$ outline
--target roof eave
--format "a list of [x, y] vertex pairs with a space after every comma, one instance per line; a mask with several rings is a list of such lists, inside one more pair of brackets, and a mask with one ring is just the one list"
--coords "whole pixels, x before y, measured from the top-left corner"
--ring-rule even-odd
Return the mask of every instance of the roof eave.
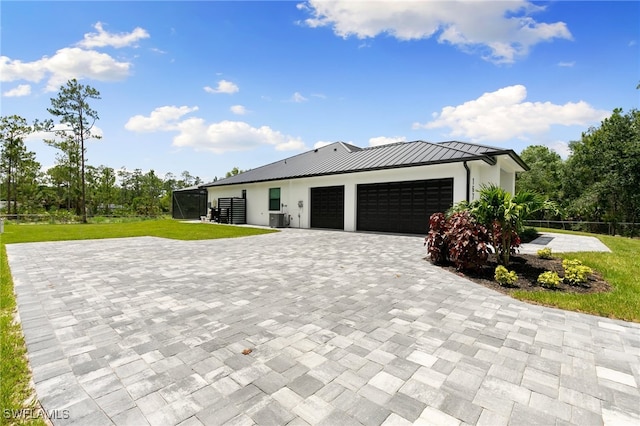
[[501, 155], [507, 155], [512, 159], [520, 166], [525, 170], [523, 171], [529, 171], [530, 169], [528, 165], [512, 150], [504, 150], [500, 151], [497, 151], [491, 154], [496, 156]]

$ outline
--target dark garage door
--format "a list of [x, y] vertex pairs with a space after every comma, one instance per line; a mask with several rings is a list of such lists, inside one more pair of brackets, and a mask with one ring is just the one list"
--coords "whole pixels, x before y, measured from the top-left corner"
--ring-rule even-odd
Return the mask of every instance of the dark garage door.
[[446, 179], [368, 184], [362, 184], [357, 186], [357, 230], [420, 234], [426, 234], [428, 230], [429, 216], [436, 212], [444, 212], [452, 206], [453, 200], [453, 178]]
[[344, 186], [332, 186], [330, 187], [323, 187], [311, 188], [311, 227], [314, 228], [344, 229]]

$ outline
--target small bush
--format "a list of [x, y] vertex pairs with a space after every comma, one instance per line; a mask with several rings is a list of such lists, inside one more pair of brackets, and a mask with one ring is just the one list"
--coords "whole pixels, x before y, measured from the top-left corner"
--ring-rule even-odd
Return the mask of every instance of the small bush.
[[447, 219], [443, 213], [434, 213], [430, 218], [430, 228], [424, 243], [427, 247], [428, 255], [435, 264], [453, 263], [458, 270], [479, 269], [486, 263], [489, 253], [489, 234], [485, 227], [477, 223], [476, 219], [467, 211], [461, 211], [453, 214]]
[[588, 279], [588, 277], [593, 271], [590, 267], [583, 265], [579, 260], [573, 259], [565, 259], [562, 263], [565, 273], [564, 280], [568, 283], [572, 285], [578, 285], [586, 283]]
[[520, 235], [521, 241], [527, 243], [532, 241], [537, 238], [539, 234], [538, 233], [536, 229], [532, 227], [527, 227], [522, 230], [519, 235]]
[[477, 223], [474, 217], [467, 211], [455, 213], [447, 220], [448, 227], [446, 234], [449, 250], [449, 258], [454, 264], [457, 270], [480, 269], [487, 261], [489, 252], [489, 248], [487, 244], [489, 241], [489, 236], [488, 232], [484, 226]]
[[537, 251], [537, 256], [542, 259], [551, 259], [552, 257], [552, 252], [551, 248], [549, 248], [545, 247]]
[[518, 277], [515, 271], [508, 271], [506, 267], [500, 265], [496, 267], [494, 276], [496, 281], [500, 284], [504, 286], [509, 285], [513, 285], [517, 281]]
[[447, 261], [448, 255], [448, 245], [446, 236], [447, 226], [446, 219], [443, 213], [435, 213], [430, 216], [429, 222], [430, 228], [427, 236], [423, 245], [427, 246], [427, 252], [432, 261], [437, 264], [443, 264]]
[[548, 271], [539, 275], [537, 282], [544, 287], [551, 288], [556, 288], [560, 284], [561, 280], [557, 273]]

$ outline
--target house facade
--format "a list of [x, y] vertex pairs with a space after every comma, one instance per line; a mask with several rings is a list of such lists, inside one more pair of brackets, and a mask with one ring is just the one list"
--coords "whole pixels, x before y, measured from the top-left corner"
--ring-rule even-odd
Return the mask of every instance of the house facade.
[[348, 231], [368, 231], [423, 234], [427, 232], [429, 216], [435, 212], [446, 210], [459, 201], [473, 201], [481, 185], [493, 183], [513, 193], [515, 188], [515, 173], [527, 170], [526, 164], [511, 150], [455, 141], [436, 143], [416, 141], [365, 148], [338, 142], [316, 149], [224, 179], [200, 186], [208, 191], [208, 204], [216, 208], [220, 199], [239, 197], [246, 200], [246, 223], [265, 226], [336, 229]]

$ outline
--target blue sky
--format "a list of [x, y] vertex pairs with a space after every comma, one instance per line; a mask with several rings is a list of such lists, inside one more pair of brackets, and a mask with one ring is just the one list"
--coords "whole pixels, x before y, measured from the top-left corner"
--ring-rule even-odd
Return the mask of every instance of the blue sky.
[[[88, 143], [88, 164], [179, 174], [185, 170], [208, 181], [236, 167], [247, 170], [331, 142], [342, 141], [363, 147], [398, 141], [466, 140], [520, 151], [531, 144], [544, 144], [567, 156], [567, 145], [618, 107], [628, 110], [639, 106], [640, 58], [640, 2], [582, 1], [532, 2], [376, 1], [358, 2], [339, 0], [331, 2], [217, 2], [209, 1], [187, 2], [120, 1], [104, 2], [1, 2], [0, 89], [1, 115], [18, 114], [30, 120], [51, 118], [46, 110], [61, 84], [74, 77], [100, 91], [102, 98], [91, 103], [100, 115], [96, 130], [103, 138]], [[54, 165], [56, 151], [42, 143], [42, 135], [35, 135], [26, 142], [44, 168]]]

